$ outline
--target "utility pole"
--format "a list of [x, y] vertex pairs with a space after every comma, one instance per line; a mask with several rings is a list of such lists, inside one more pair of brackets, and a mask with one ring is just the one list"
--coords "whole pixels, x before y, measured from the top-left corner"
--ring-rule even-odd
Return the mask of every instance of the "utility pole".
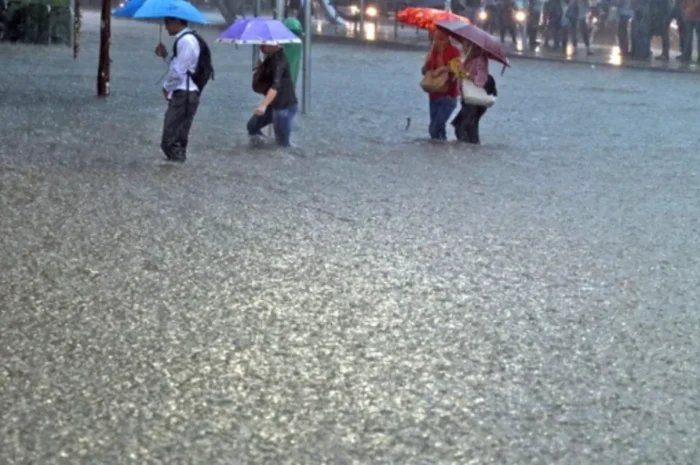
[[110, 93], [110, 54], [109, 52], [110, 48], [111, 24], [110, 26], [111, 13], [110, 9], [111, 3], [109, 0], [102, 0], [100, 31], [100, 44], [97, 79], [97, 97], [107, 97]]
[[285, 19], [285, 0], [275, 0], [275, 19], [281, 21]]
[[360, 0], [359, 13], [359, 27], [360, 37], [363, 41], [365, 38], [365, 0]]
[[[259, 52], [259, 48], [256, 44], [251, 48], [253, 49], [252, 54], [252, 66], [254, 70], [257, 65], [260, 56]], [[261, 15], [261, 0], [256, 0], [254, 6], [254, 16], [257, 17]]]
[[313, 34], [311, 22], [311, 0], [305, 0], [303, 13], [304, 21], [303, 50], [302, 75], [303, 76], [302, 99], [302, 114], [307, 114], [310, 108], [311, 73], [311, 43]]

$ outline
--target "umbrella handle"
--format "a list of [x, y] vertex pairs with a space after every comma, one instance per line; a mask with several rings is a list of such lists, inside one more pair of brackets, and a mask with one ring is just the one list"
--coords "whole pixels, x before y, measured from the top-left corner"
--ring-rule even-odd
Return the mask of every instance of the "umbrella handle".
[[160, 24], [159, 31], [159, 43], [162, 43], [162, 34], [163, 26], [164, 25]]

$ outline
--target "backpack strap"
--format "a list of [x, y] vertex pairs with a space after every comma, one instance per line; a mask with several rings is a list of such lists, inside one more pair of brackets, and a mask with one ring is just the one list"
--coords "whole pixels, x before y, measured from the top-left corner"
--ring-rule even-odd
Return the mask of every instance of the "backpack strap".
[[178, 37], [176, 39], [174, 42], [173, 47], [173, 58], [177, 56], [177, 45], [180, 39], [186, 35], [196, 35], [195, 31], [191, 30], [187, 30], [182, 34]]
[[[197, 40], [197, 34], [192, 30], [187, 30], [182, 34], [174, 41], [173, 48], [173, 58], [177, 57], [177, 45], [180, 39], [186, 35], [194, 35]], [[186, 75], [187, 75], [186, 87], [189, 91], [190, 85], [191, 75], [192, 73], [187, 69]], [[189, 97], [188, 95], [185, 104], [185, 115], [187, 115], [189, 110]]]

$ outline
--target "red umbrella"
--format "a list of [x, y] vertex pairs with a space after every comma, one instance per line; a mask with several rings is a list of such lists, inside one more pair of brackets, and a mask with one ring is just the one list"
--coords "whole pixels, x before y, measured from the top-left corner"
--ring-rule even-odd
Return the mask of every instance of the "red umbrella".
[[441, 21], [452, 21], [459, 22], [463, 24], [471, 24], [468, 18], [457, 15], [448, 11], [430, 8], [414, 7], [410, 7], [399, 11], [396, 15], [396, 20], [406, 25], [428, 30], [433, 32], [437, 23]]
[[455, 38], [461, 41], [468, 41], [480, 48], [487, 54], [488, 58], [499, 62], [507, 66], [511, 66], [503, 48], [498, 40], [479, 27], [469, 24], [465, 24], [459, 21], [441, 21], [436, 24], [437, 27], [445, 31]]

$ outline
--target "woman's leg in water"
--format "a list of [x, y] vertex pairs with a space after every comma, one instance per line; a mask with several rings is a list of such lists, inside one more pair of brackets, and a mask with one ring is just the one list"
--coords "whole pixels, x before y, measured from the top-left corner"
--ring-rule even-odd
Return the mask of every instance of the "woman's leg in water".
[[455, 97], [443, 97], [436, 99], [431, 99], [430, 104], [430, 114], [431, 118], [429, 130], [430, 136], [432, 139], [443, 140], [447, 139], [446, 125], [455, 109], [457, 104]]
[[473, 144], [480, 144], [479, 127], [479, 123], [481, 118], [486, 111], [485, 107], [468, 104], [462, 104], [461, 111], [453, 123], [455, 127], [455, 134], [458, 140]]

